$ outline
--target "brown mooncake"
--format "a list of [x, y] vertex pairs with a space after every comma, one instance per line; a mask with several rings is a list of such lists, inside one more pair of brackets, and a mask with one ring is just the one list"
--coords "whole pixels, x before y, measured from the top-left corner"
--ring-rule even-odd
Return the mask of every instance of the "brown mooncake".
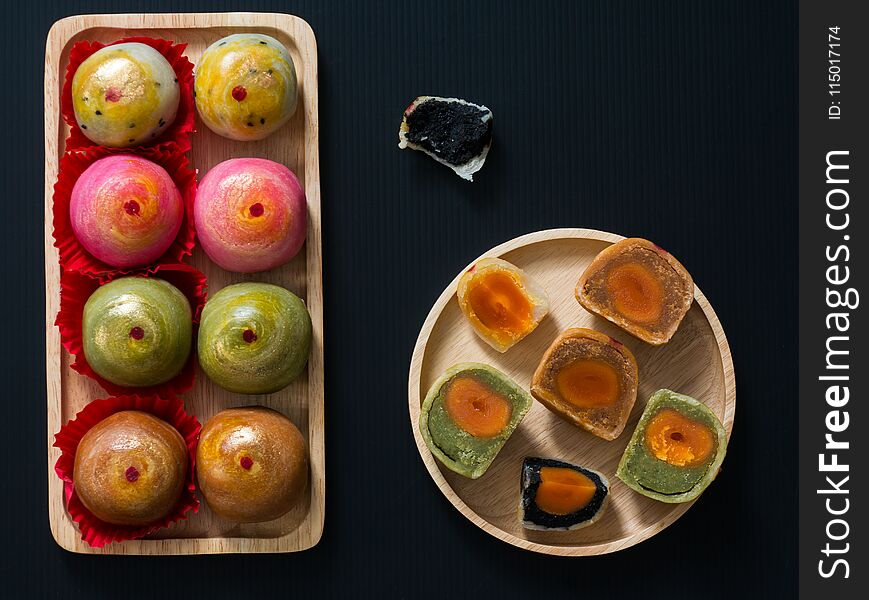
[[638, 368], [634, 356], [626, 346], [604, 334], [590, 329], [575, 328], [564, 331], [548, 348], [532, 378], [531, 395], [557, 415], [605, 440], [613, 440], [622, 433], [636, 399], [638, 382]]
[[292, 509], [307, 486], [308, 470], [307, 443], [298, 428], [282, 413], [263, 407], [229, 408], [212, 417], [203, 427], [197, 449], [196, 472], [200, 490], [211, 509], [225, 519], [241, 523], [270, 521], [279, 518]]
[[629, 238], [620, 241], [600, 252], [582, 274], [576, 286], [575, 294], [578, 301], [584, 308], [612, 322], [629, 333], [652, 345], [660, 345], [668, 342], [675, 333], [694, 300], [694, 283], [689, 273], [676, 258], [650, 241], [639, 238]]
[[115, 413], [101, 421], [87, 432], [80, 441], [75, 455], [74, 476], [76, 494], [88, 510], [99, 519], [109, 524], [135, 526], [153, 523], [167, 516], [177, 504], [183, 491], [188, 462], [187, 447], [180, 433], [166, 422], [148, 413], [130, 410]]

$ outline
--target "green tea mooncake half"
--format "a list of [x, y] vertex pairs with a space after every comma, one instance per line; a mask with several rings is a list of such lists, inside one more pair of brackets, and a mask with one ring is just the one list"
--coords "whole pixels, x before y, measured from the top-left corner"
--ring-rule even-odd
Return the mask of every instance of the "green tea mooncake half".
[[617, 476], [632, 489], [646, 496], [667, 503], [688, 502], [698, 497], [716, 476], [725, 456], [727, 441], [725, 430], [718, 418], [704, 405], [691, 397], [663, 389], [652, 395], [619, 464]]
[[422, 405], [419, 423], [420, 431], [427, 445], [436, 458], [452, 471], [473, 479], [483, 475], [534, 402], [529, 394], [504, 374], [490, 366], [478, 363], [461, 363], [450, 368], [436, 380], [429, 390]]

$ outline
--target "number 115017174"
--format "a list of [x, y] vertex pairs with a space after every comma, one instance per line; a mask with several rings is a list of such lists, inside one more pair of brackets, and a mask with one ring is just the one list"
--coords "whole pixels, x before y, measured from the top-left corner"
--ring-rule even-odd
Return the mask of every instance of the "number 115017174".
[[840, 119], [842, 114], [840, 97], [841, 89], [841, 49], [840, 26], [832, 26], [828, 28], [827, 38], [828, 40], [828, 63], [827, 67], [828, 87], [828, 93], [831, 99], [828, 108], [828, 119], [835, 120]]

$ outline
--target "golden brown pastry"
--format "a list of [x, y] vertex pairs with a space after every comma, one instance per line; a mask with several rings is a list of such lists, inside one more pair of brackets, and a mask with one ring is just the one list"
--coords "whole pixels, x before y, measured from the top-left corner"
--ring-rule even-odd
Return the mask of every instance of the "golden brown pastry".
[[145, 525], [159, 520], [167, 515], [178, 502], [184, 487], [188, 456], [184, 440], [177, 430], [162, 420], [150, 414], [138, 411], [121, 411], [106, 418], [93, 427], [82, 437], [76, 452], [74, 468], [74, 484], [76, 493], [84, 505], [100, 520], [117, 525]]
[[308, 470], [306, 443], [301, 433], [287, 417], [275, 411], [262, 407], [244, 407], [224, 410], [213, 417], [203, 426], [197, 451], [196, 468], [200, 491], [213, 511], [224, 518], [235, 522], [261, 522], [279, 518], [291, 509], [306, 487]]
[[598, 254], [579, 279], [575, 292], [578, 302], [586, 309], [610, 321], [640, 339], [652, 345], [661, 345], [670, 340], [693, 302], [694, 286], [691, 276], [676, 258], [647, 239], [628, 238], [611, 245]]
[[564, 331], [546, 351], [532, 379], [531, 394], [547, 408], [570, 422], [606, 440], [612, 440], [619, 436], [624, 428], [636, 399], [638, 383], [638, 368], [634, 356], [626, 346], [604, 334], [590, 329], [575, 328]]

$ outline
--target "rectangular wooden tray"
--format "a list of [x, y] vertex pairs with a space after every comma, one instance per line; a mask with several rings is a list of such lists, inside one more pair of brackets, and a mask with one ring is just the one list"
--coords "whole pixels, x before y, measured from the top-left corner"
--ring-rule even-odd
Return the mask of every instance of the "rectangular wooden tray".
[[[318, 131], [317, 53], [314, 32], [304, 20], [287, 14], [246, 13], [209, 13], [195, 14], [79, 15], [56, 21], [47, 36], [45, 63], [45, 217], [46, 343], [47, 420], [49, 517], [52, 534], [61, 547], [74, 552], [97, 554], [196, 554], [250, 552], [295, 552], [315, 546], [323, 533], [325, 502], [323, 311]], [[195, 65], [206, 46], [226, 35], [247, 32], [265, 33], [281, 41], [290, 51], [297, 71], [300, 103], [290, 123], [260, 142], [236, 142], [214, 134], [198, 121], [189, 158], [201, 175], [217, 163], [235, 157], [264, 157], [286, 165], [297, 175], [306, 193], [309, 215], [305, 249], [287, 265], [266, 273], [249, 275], [229, 273], [214, 265], [200, 249], [195, 250], [191, 263], [207, 275], [210, 295], [229, 284], [245, 281], [261, 281], [282, 285], [306, 300], [313, 324], [313, 345], [307, 372], [282, 392], [261, 396], [235, 395], [216, 387], [199, 371], [194, 389], [184, 395], [185, 407], [203, 423], [223, 408], [259, 404], [281, 411], [297, 425], [308, 442], [310, 461], [309, 493], [290, 513], [275, 521], [257, 524], [236, 524], [219, 519], [204, 502], [189, 521], [176, 524], [145, 539], [116, 544], [97, 550], [86, 545], [64, 507], [62, 485], [53, 468], [60, 451], [52, 447], [55, 433], [91, 400], [109, 396], [93, 381], [70, 370], [71, 358], [61, 345], [58, 328], [53, 325], [59, 306], [59, 266], [52, 236], [52, 193], [68, 130], [60, 115], [60, 97], [70, 48], [80, 40], [110, 42], [128, 36], [149, 36], [188, 44], [185, 54]]]

